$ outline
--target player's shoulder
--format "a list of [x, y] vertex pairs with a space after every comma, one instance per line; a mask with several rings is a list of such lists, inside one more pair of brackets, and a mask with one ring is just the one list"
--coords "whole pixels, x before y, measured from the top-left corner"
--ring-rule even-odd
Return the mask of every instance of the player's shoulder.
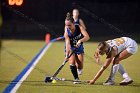
[[79, 20], [78, 18], [79, 22], [83, 22], [83, 21], [80, 17]]
[[82, 25], [78, 25], [80, 29], [83, 29], [83, 26]]

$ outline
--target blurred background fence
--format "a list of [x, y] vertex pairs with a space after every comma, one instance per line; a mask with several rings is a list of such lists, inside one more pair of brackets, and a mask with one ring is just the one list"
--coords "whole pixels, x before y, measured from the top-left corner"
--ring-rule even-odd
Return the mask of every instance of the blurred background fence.
[[132, 0], [23, 0], [23, 4], [20, 6], [12, 5], [11, 7], [8, 3], [8, 0], [2, 0], [0, 4], [1, 7], [0, 12], [1, 17], [0, 17], [2, 25], [0, 29], [1, 39], [20, 39], [39, 40], [43, 40], [45, 37], [46, 33], [49, 33], [54, 37], [62, 36], [64, 31], [64, 23], [65, 17], [67, 12], [71, 12], [73, 8], [78, 8], [80, 11], [80, 18], [82, 18], [87, 28], [88, 33], [90, 34], [91, 40], [97, 41], [124, 36], [128, 36], [134, 39], [138, 42], [140, 42], [140, 1]]

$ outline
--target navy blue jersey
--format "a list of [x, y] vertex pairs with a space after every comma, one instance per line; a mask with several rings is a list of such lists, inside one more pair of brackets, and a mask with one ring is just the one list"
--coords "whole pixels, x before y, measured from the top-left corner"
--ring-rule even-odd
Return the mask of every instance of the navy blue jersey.
[[82, 37], [83, 39], [83, 34], [82, 34], [78, 25], [75, 25], [75, 30], [73, 34], [72, 32], [71, 34], [70, 29], [67, 28], [68, 37], [70, 38], [70, 43], [71, 47], [75, 47], [79, 39], [80, 40]]
[[79, 17], [76, 21], [74, 21], [75, 26], [76, 25], [80, 25], [79, 19], [80, 21]]
[[82, 37], [83, 39], [83, 35], [80, 30], [79, 25], [75, 25], [75, 30], [73, 34], [69, 31], [71, 30], [67, 28], [68, 37], [70, 38], [70, 45], [72, 50], [73, 50], [75, 54], [79, 54], [84, 53], [83, 41], [81, 44], [78, 48], [75, 47], [79, 39], [80, 40]]

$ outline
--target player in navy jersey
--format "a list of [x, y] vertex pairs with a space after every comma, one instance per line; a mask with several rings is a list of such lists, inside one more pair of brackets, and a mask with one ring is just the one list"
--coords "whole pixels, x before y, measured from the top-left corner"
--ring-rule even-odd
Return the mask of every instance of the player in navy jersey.
[[70, 14], [71, 13], [67, 13], [67, 16], [65, 20], [65, 30], [64, 34], [66, 47], [66, 59], [68, 55], [71, 54], [71, 53], [73, 50], [74, 54], [72, 54], [72, 56], [68, 59], [65, 60], [69, 60], [70, 64], [70, 68], [75, 80], [73, 83], [76, 84], [80, 82], [78, 81], [79, 79], [77, 71], [77, 69], [81, 69], [82, 71], [83, 67], [84, 55], [84, 51], [83, 42], [84, 42], [88, 41], [90, 37], [89, 36], [87, 32], [83, 27], [79, 25], [75, 25], [74, 23], [74, 19], [73, 18]]
[[73, 9], [72, 14], [73, 15], [74, 23], [75, 25], [79, 25], [83, 26], [84, 29], [86, 29], [86, 27], [82, 19], [80, 18], [79, 17], [80, 14], [78, 9]]

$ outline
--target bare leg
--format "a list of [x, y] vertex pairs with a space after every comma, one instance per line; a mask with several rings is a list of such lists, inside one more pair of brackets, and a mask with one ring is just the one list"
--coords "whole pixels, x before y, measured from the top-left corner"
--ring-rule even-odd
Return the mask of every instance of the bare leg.
[[84, 54], [79, 54], [81, 55], [76, 55], [76, 65], [78, 69], [83, 69], [83, 64], [84, 58]]
[[77, 71], [80, 76], [82, 74], [83, 66], [84, 54], [81, 54], [76, 56], [76, 61]]

